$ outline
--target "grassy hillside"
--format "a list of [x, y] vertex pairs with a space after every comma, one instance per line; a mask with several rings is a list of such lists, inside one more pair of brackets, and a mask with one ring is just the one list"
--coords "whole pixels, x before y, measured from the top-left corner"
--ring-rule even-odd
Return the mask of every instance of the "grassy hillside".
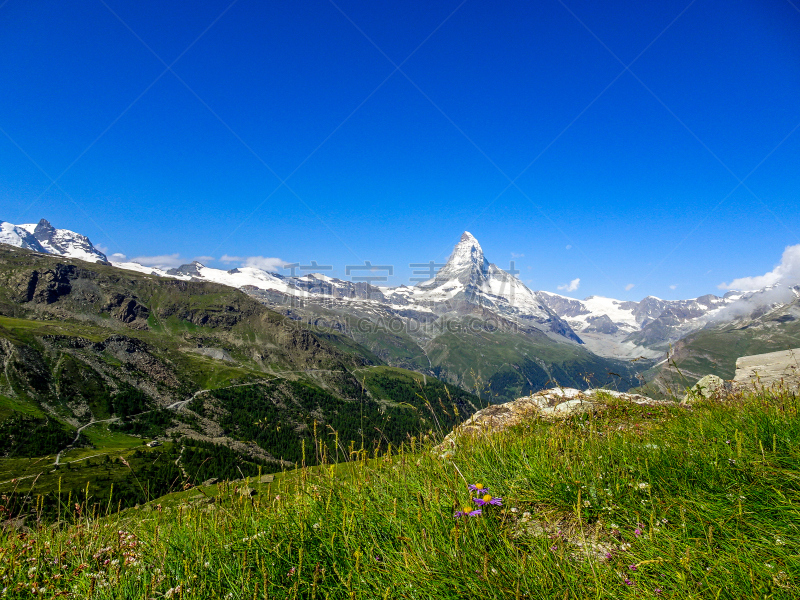
[[[456, 388], [401, 369], [379, 369], [380, 359], [351, 339], [331, 330], [313, 330], [274, 312], [238, 290], [224, 286], [157, 278], [104, 266], [0, 248], [0, 473], [0, 490], [13, 503], [29, 503], [34, 494], [61, 486], [62, 492], [78, 494], [89, 483], [96, 497], [111, 498], [113, 485], [118, 503], [126, 507], [197, 482], [199, 477], [230, 477], [231, 472], [278, 471], [295, 463], [316, 464], [323, 453], [334, 454], [341, 448], [386, 448], [412, 435], [452, 426], [474, 412], [478, 399]], [[324, 448], [311, 443], [315, 428], [326, 435]], [[168, 443], [147, 451], [142, 445], [155, 437]], [[57, 506], [52, 502], [41, 508], [51, 515]], [[203, 461], [202, 471], [194, 472], [190, 465]]]
[[[7, 593], [19, 598], [59, 594], [96, 598], [364, 598], [408, 599], [483, 598], [639, 598], [788, 599], [800, 596], [800, 414], [797, 396], [784, 393], [776, 397], [740, 397], [692, 406], [639, 407], [611, 401], [599, 412], [554, 424], [534, 420], [517, 429], [462, 443], [451, 461], [443, 462], [413, 439], [392, 453], [355, 453], [349, 463], [289, 471], [266, 483], [237, 482], [181, 492], [135, 510], [104, 516], [108, 506], [83, 497], [63, 507], [61, 528], [35, 527], [24, 536], [7, 530], [1, 539], [0, 570]], [[459, 513], [478, 508], [469, 485], [482, 484], [498, 501], [470, 517]]]

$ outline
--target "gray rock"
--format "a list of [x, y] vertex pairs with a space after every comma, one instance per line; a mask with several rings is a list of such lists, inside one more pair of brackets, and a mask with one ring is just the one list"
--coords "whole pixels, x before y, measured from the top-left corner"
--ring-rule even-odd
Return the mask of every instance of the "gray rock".
[[728, 394], [731, 390], [731, 386], [718, 376], [710, 374], [703, 377], [695, 384], [687, 390], [687, 394], [683, 398], [682, 403], [688, 403], [694, 400], [713, 398], [720, 398]]
[[733, 382], [738, 388], [743, 388], [783, 386], [787, 389], [796, 391], [800, 390], [800, 347], [783, 351], [740, 357], [736, 362], [736, 372]]

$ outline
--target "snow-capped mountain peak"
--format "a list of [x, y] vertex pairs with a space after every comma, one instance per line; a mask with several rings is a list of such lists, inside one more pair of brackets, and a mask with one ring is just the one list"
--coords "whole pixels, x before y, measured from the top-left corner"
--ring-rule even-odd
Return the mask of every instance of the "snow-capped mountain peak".
[[465, 230], [445, 265], [441, 268], [433, 279], [420, 283], [417, 287], [427, 289], [440, 287], [449, 282], [457, 281], [466, 286], [470, 285], [480, 287], [488, 274], [490, 264], [486, 259], [483, 251], [477, 239], [470, 233]]
[[[26, 238], [23, 245], [11, 243], [34, 251], [80, 259], [91, 262], [108, 262], [105, 254], [95, 248], [87, 236], [65, 229], [56, 229], [45, 219], [41, 219], [37, 224], [23, 224], [15, 226], [17, 230], [21, 230], [28, 234], [30, 238]], [[31, 237], [36, 241], [35, 245], [29, 241]]]
[[486, 260], [482, 249], [477, 239], [469, 232], [465, 231], [462, 235], [459, 242], [454, 248], [445, 268], [449, 267], [453, 269], [476, 266], [482, 269], [489, 264]]
[[410, 288], [402, 287], [389, 289], [387, 296], [392, 304], [423, 307], [437, 314], [493, 314], [522, 326], [537, 329], [561, 341], [580, 342], [579, 338], [559, 316], [542, 302], [540, 298], [517, 278], [488, 261], [477, 239], [470, 232], [464, 232], [444, 267], [440, 269], [434, 278]]

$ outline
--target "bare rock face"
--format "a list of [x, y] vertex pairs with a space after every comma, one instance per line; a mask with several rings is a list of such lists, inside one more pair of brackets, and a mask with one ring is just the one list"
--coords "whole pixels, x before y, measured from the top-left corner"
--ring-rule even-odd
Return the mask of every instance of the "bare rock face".
[[209, 347], [201, 347], [197, 348], [188, 348], [187, 351], [203, 355], [216, 360], [220, 360], [230, 362], [235, 362], [232, 356], [225, 350], [221, 348]]
[[489, 406], [477, 412], [447, 436], [434, 450], [442, 459], [451, 456], [459, 438], [485, 435], [503, 430], [536, 418], [551, 420], [563, 419], [576, 414], [593, 411], [602, 400], [600, 396], [611, 396], [621, 401], [644, 405], [672, 404], [668, 401], [657, 400], [641, 395], [605, 390], [590, 389], [583, 391], [572, 388], [552, 388], [502, 404]]
[[800, 391], [800, 348], [788, 350], [741, 357], [736, 362], [736, 372], [733, 380], [734, 386], [746, 388], [782, 386], [786, 389]]

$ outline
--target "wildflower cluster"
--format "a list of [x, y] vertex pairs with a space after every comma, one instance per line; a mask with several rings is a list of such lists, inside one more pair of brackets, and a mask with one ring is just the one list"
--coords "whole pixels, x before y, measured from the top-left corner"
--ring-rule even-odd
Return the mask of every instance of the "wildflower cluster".
[[147, 567], [143, 561], [144, 548], [137, 534], [96, 522], [90, 526], [80, 523], [66, 535], [54, 542], [51, 534], [48, 540], [47, 529], [37, 533], [25, 532], [10, 535], [3, 540], [4, 550], [0, 555], [0, 597], [26, 597], [32, 595], [55, 597], [64, 595], [78, 597], [88, 585], [93, 591], [105, 588], [111, 589], [119, 583], [120, 576], [125, 572], [139, 579]]
[[492, 496], [487, 487], [480, 483], [476, 483], [468, 486], [472, 496], [471, 500], [478, 508], [471, 506], [466, 506], [454, 513], [454, 518], [467, 517], [473, 517], [482, 515], [484, 506], [489, 505], [502, 506], [502, 498]]

